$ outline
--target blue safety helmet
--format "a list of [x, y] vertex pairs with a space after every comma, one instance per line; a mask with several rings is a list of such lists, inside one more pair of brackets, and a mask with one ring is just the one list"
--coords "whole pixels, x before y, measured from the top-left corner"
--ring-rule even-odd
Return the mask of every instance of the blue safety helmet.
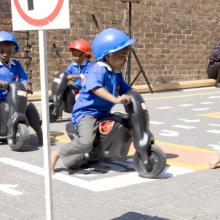
[[0, 31], [0, 43], [2, 42], [6, 42], [13, 43], [15, 46], [15, 52], [18, 52], [19, 50], [19, 46], [17, 41], [16, 36], [11, 33], [3, 31]]
[[94, 39], [92, 43], [92, 49], [95, 60], [98, 61], [102, 59], [105, 55], [118, 51], [134, 43], [136, 41], [135, 40], [130, 38], [126, 33], [118, 29], [112, 28], [108, 28], [99, 33]]

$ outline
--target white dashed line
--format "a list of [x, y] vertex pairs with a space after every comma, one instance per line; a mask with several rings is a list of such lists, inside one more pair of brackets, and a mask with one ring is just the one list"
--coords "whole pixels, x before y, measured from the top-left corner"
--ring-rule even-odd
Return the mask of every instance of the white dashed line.
[[194, 105], [192, 104], [182, 104], [178, 106], [182, 107], [189, 107]]
[[220, 145], [212, 144], [208, 144], [208, 146], [215, 150], [220, 150]]
[[210, 123], [207, 125], [211, 126], [220, 127], [220, 124]]
[[150, 120], [150, 124], [158, 125], [165, 124], [163, 122], [151, 121]]
[[194, 129], [197, 127], [183, 125], [173, 125], [172, 127], [185, 129], [190, 130], [190, 129]]
[[191, 110], [196, 111], [206, 111], [211, 109], [209, 108], [194, 108]]
[[181, 118], [176, 120], [182, 121], [186, 123], [197, 123], [201, 121], [198, 119], [183, 119]]
[[160, 107], [157, 107], [157, 109], [162, 110], [168, 109], [172, 109], [174, 107], [170, 106], [164, 106]]
[[159, 135], [169, 137], [178, 137], [179, 136], [179, 132], [171, 130], [161, 130], [161, 132], [159, 132]]
[[200, 102], [200, 104], [206, 105], [210, 104], [214, 104], [216, 102], [210, 102], [206, 101], [208, 102]]
[[15, 188], [19, 186], [15, 184], [0, 184], [0, 192], [4, 192], [4, 193], [16, 196], [22, 195], [23, 193], [14, 189]]
[[220, 99], [220, 96], [210, 96], [207, 98], [212, 99]]
[[206, 130], [206, 132], [211, 133], [220, 134], [220, 130]]

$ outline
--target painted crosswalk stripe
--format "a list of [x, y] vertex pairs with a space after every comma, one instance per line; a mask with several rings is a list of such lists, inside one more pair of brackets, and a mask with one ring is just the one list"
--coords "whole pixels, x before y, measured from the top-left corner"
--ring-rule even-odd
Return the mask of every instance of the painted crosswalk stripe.
[[[74, 176], [69, 175], [62, 173], [56, 173], [53, 177], [54, 180], [58, 180], [74, 186], [75, 186], [95, 192], [98, 192], [111, 190], [136, 184], [145, 183], [153, 181], [155, 181], [158, 179], [151, 179], [143, 178], [139, 177], [137, 172], [129, 172], [129, 173], [117, 175], [118, 176], [109, 177], [105, 177], [100, 179], [92, 180], [86, 180], [78, 178]], [[8, 158], [0, 158], [0, 163], [1, 163], [15, 167], [41, 176], [44, 176], [44, 169], [35, 165], [32, 165], [28, 163]], [[182, 174], [186, 174], [194, 171], [184, 168], [173, 166], [168, 166], [166, 170], [157, 178], [160, 179], [164, 179], [168, 178]]]

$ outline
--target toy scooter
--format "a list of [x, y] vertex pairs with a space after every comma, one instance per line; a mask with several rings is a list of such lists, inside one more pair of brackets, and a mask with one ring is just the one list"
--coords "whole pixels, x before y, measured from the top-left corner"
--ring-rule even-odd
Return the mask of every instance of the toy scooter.
[[0, 116], [1, 120], [0, 124], [2, 124], [0, 127], [0, 136], [7, 137], [8, 144], [12, 150], [17, 151], [22, 151], [26, 149], [29, 139], [29, 134], [28, 127], [29, 125], [33, 128], [36, 133], [38, 138], [39, 144], [43, 145], [43, 138], [40, 119], [38, 112], [36, 108], [33, 103], [27, 104], [27, 93], [26, 89], [22, 83], [16, 81], [1, 89], [6, 89], [9, 91], [7, 97], [7, 103], [5, 102], [1, 103], [2, 107]]
[[75, 96], [78, 94], [79, 90], [80, 89], [76, 88], [72, 85], [70, 85], [68, 84], [67, 75], [66, 73], [60, 73], [58, 77], [54, 79], [54, 81], [52, 85], [52, 93], [50, 97], [49, 98], [49, 108], [50, 122], [55, 122], [59, 117], [63, 109], [64, 112], [71, 113], [73, 108], [73, 106], [75, 103]]
[[[127, 158], [128, 153], [131, 143], [133, 142], [136, 151], [133, 159], [134, 167], [141, 177], [148, 178], [154, 178], [160, 174], [164, 169], [166, 165], [166, 155], [159, 147], [154, 144], [154, 138], [152, 134], [149, 129], [149, 115], [142, 97], [139, 93], [133, 92], [128, 93], [131, 97], [131, 103], [127, 105], [124, 105], [127, 114], [119, 113], [115, 113], [103, 119], [99, 123], [99, 129], [94, 143], [93, 150], [87, 155], [85, 155], [87, 161], [93, 163], [101, 160], [112, 159], [118, 159]], [[73, 131], [67, 123], [66, 129], [69, 136], [72, 139], [78, 134], [74, 133]]]

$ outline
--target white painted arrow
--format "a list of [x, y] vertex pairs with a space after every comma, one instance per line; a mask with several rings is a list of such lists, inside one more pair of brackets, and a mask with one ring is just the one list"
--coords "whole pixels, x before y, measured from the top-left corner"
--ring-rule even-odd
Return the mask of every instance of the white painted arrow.
[[17, 186], [19, 185], [5, 184], [0, 184], [0, 191], [8, 194], [16, 196], [21, 195], [24, 193], [18, 191], [12, 188], [18, 187]]

